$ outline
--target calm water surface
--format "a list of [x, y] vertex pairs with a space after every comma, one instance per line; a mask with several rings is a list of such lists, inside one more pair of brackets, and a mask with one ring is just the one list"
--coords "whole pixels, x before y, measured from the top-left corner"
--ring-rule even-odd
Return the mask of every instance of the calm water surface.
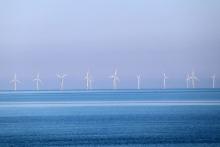
[[80, 146], [150, 146], [154, 147], [161, 146], [179, 146], [183, 147], [188, 146], [220, 146], [220, 89], [215, 90], [202, 89], [198, 90], [145, 90], [137, 91], [133, 90], [109, 91], [93, 91], [89, 92], [79, 91], [71, 91], [59, 92], [53, 91], [33, 92], [29, 91], [23, 92], [10, 92], [8, 91], [0, 92], [0, 146]]

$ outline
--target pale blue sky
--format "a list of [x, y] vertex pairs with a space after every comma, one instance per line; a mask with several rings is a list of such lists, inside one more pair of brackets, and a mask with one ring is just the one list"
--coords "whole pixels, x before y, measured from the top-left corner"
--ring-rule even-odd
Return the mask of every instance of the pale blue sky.
[[220, 71], [219, 67], [220, 59], [220, 0], [113, 0], [6, 0], [0, 2], [0, 89], [7, 89], [11, 88], [8, 82], [16, 71], [19, 79], [24, 82], [18, 86], [22, 89], [33, 89], [32, 79], [37, 72], [41, 72], [41, 76], [44, 81], [44, 88], [53, 89], [58, 87], [55, 74], [59, 72], [64, 72], [68, 74], [65, 87], [68, 88], [83, 88], [83, 74], [90, 68], [95, 81], [95, 88], [111, 88], [111, 80], [107, 78], [117, 66], [121, 79], [120, 88], [131, 88], [136, 86], [136, 74], [141, 73], [144, 78], [143, 87], [152, 88], [160, 87], [162, 72], [166, 72], [169, 79], [168, 87], [185, 87], [184, 83], [185, 73], [194, 69], [199, 77], [204, 80], [200, 80], [200, 87], [207, 87], [211, 84], [208, 79], [214, 71], [220, 78]]

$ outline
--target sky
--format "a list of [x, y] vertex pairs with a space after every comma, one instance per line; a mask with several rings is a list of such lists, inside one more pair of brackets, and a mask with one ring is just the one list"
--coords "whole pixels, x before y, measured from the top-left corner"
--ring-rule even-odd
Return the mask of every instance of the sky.
[[59, 85], [56, 76], [57, 73], [65, 73], [69, 75], [65, 80], [65, 89], [76, 89], [85, 87], [84, 77], [88, 69], [91, 73], [93, 78], [93, 88], [112, 88], [112, 83], [109, 77], [117, 67], [120, 78], [119, 88], [136, 88], [136, 75], [139, 74], [143, 77], [141, 84], [143, 88], [160, 88], [162, 80], [162, 73], [166, 73], [169, 78], [167, 81], [167, 87], [172, 88], [178, 88], [185, 87], [185, 81], [186, 73], [194, 70], [199, 79], [196, 87], [211, 87], [211, 81], [210, 76], [215, 72], [217, 80], [217, 86], [220, 87], [220, 70], [219, 66], [220, 60], [220, 0], [214, 0], [134, 0], [57, 0], [9, 0], [0, 2], [0, 90], [13, 89], [9, 82], [13, 77], [13, 73], [17, 73], [18, 78], [22, 83], [18, 85], [18, 89], [34, 89], [33, 77], [39, 72], [43, 82], [40, 89], [57, 89]]

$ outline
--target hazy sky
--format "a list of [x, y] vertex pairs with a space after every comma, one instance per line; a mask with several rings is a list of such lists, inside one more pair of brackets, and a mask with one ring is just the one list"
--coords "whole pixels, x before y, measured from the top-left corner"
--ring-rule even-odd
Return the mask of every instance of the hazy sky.
[[166, 72], [169, 78], [168, 83], [168, 87], [183, 87], [185, 83], [185, 73], [194, 69], [200, 79], [200, 87], [210, 86], [210, 75], [215, 72], [216, 76], [220, 78], [220, 0], [6, 0], [0, 2], [0, 89], [10, 89], [9, 81], [16, 71], [19, 79], [23, 82], [19, 85], [21, 89], [33, 89], [33, 84], [32, 79], [38, 71], [44, 81], [43, 88], [58, 88], [55, 74], [61, 72], [69, 74], [65, 82], [65, 88], [83, 88], [84, 84], [83, 78], [86, 71], [89, 69], [93, 75], [94, 83], [94, 87], [99, 88], [111, 88], [111, 82], [108, 78], [116, 67], [121, 77], [120, 88], [131, 88], [136, 86], [136, 74], [139, 73], [144, 77], [143, 87], [160, 87], [163, 72]]

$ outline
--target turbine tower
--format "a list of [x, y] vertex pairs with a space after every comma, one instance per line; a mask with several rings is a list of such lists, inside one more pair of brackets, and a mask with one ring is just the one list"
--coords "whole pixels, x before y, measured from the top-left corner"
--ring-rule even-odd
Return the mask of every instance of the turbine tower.
[[91, 77], [89, 71], [86, 73], [86, 75], [84, 79], [86, 80], [86, 88], [87, 90], [90, 89], [91, 85]]
[[10, 83], [13, 83], [14, 85], [14, 91], [18, 90], [17, 89], [17, 83], [21, 83], [18, 79], [17, 81], [17, 76], [15, 72], [14, 77], [13, 79], [12, 79]]
[[216, 77], [214, 73], [211, 77], [212, 79], [212, 88], [215, 88], [215, 81]]
[[186, 75], [186, 88], [189, 88], [190, 77], [188, 72]]
[[58, 81], [59, 79], [60, 81], [60, 90], [63, 90], [64, 82], [64, 78], [68, 75], [64, 74], [57, 74]]
[[192, 83], [192, 88], [195, 88], [195, 81], [197, 80], [198, 82], [198, 78], [195, 76], [195, 72], [193, 71], [192, 71], [190, 79], [191, 79]]
[[39, 73], [38, 73], [36, 77], [33, 81], [36, 82], [36, 90], [39, 90], [39, 83], [42, 83], [42, 81], [41, 81]]
[[166, 79], [168, 79], [168, 78], [164, 72], [163, 77], [163, 89], [166, 89]]
[[113, 89], [117, 89], [117, 81], [119, 81], [119, 77], [117, 75], [117, 70], [116, 68], [114, 74], [109, 77], [112, 79], [113, 83]]
[[137, 89], [140, 89], [140, 85], [141, 77], [140, 75], [137, 75]]

